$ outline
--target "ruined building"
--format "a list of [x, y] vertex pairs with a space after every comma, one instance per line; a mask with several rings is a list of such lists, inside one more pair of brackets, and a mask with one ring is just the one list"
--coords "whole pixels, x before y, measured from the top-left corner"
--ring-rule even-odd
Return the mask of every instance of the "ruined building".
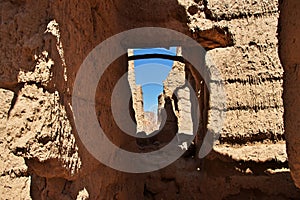
[[[1, 1], [0, 49], [0, 199], [220, 199], [300, 199], [300, 173], [299, 116], [300, 111], [299, 62], [300, 2], [296, 0], [184, 0], [114, 1], [103, 0], [67, 1], [24, 0], [20, 1]], [[118, 125], [112, 110], [122, 113], [129, 110], [130, 117], [136, 122], [134, 134], [143, 129], [139, 121], [144, 118], [142, 110], [141, 88], [137, 86], [132, 90], [131, 81], [135, 77], [128, 59], [129, 49], [179, 46], [183, 45], [175, 38], [164, 35], [157, 38], [157, 43], [147, 42], [141, 43], [142, 39], [149, 37], [145, 34], [130, 41], [128, 34], [113, 42], [125, 52], [117, 58], [104, 71], [95, 89], [90, 83], [99, 75], [97, 63], [87, 59], [94, 48], [103, 54], [92, 54], [96, 60], [105, 62], [121, 51], [114, 49], [114, 54], [107, 48], [96, 48], [111, 37], [128, 30], [142, 27], [160, 27], [174, 30], [191, 38], [205, 49], [203, 57], [193, 50], [194, 46], [183, 46], [182, 53], [183, 58], [198, 57], [208, 79], [198, 73], [194, 65], [187, 59], [176, 61], [165, 84], [164, 92], [159, 98], [159, 109], [165, 111], [166, 117], [164, 125], [154, 139], [136, 138], [125, 133]], [[112, 168], [100, 162], [98, 158], [107, 156], [111, 162], [120, 159], [115, 157], [120, 151], [110, 151], [103, 146], [87, 145], [80, 130], [86, 130], [85, 135], [93, 145], [100, 141], [95, 138], [89, 138], [92, 119], [86, 118], [79, 130], [78, 117], [75, 113], [89, 114], [89, 110], [83, 104], [89, 104], [93, 111], [93, 116], [111, 143], [123, 150], [141, 155], [164, 147], [179, 133], [196, 134], [185, 153], [169, 165], [159, 170], [141, 173], [126, 173]], [[75, 83], [81, 75], [81, 66], [87, 63], [91, 66], [86, 72], [94, 72], [78, 90]], [[111, 100], [115, 86], [120, 78], [128, 72], [127, 81], [122, 84], [124, 91]], [[198, 152], [207, 147], [206, 136], [213, 138], [220, 134], [208, 155], [202, 157]], [[94, 148], [104, 149], [106, 153], [95, 156], [90, 150]], [[172, 76], [181, 76], [188, 82], [175, 82]], [[193, 99], [187, 97], [194, 92], [198, 107], [193, 107]], [[124, 101], [123, 95], [133, 92], [132, 100]], [[85, 98], [82, 93], [93, 94], [91, 99]], [[214, 120], [225, 117], [222, 125]], [[221, 95], [220, 86], [224, 86], [225, 96]], [[83, 105], [72, 103], [76, 97]], [[226, 106], [221, 102], [226, 98]]]

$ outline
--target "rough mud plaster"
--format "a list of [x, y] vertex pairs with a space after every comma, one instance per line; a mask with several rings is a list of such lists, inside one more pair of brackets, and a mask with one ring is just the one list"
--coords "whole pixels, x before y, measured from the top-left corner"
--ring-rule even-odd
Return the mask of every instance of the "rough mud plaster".
[[164, 82], [163, 83], [164, 89], [163, 94], [165, 98], [168, 98], [172, 100], [172, 105], [173, 111], [175, 114], [177, 118], [178, 124], [178, 133], [183, 133], [188, 135], [192, 135], [193, 133], [193, 123], [191, 113], [191, 109], [190, 90], [186, 84], [185, 81], [185, 64], [177, 61], [174, 61], [172, 68], [168, 76]]
[[[144, 115], [145, 115], [144, 111], [143, 102], [143, 95], [142, 86], [136, 84], [135, 72], [135, 68], [134, 61], [132, 60], [130, 61], [128, 61], [128, 81], [130, 86], [132, 97], [132, 106], [135, 112], [136, 130], [137, 133], [144, 131], [145, 131], [144, 121], [145, 121]], [[127, 54], [129, 58], [129, 56], [133, 56], [133, 49], [129, 49]]]
[[285, 134], [287, 142], [287, 150], [289, 161], [289, 165], [291, 169], [291, 173], [294, 180], [297, 186], [300, 187], [300, 156], [299, 158], [300, 146], [299, 132], [300, 124], [299, 118], [300, 106], [300, 91], [299, 87], [300, 79], [300, 74], [299, 70], [300, 64], [300, 59], [299, 55], [300, 47], [299, 39], [300, 31], [300, 19], [299, 21], [300, 13], [299, 11], [300, 7], [300, 2], [293, 0], [289, 0], [280, 2], [280, 8], [279, 41], [280, 41], [279, 46], [280, 57], [284, 68], [284, 90], [283, 95], [284, 103], [284, 107], [285, 115], [284, 113]]
[[[59, 199], [76, 199], [78, 196], [84, 198], [88, 195], [90, 199], [229, 199], [248, 197], [255, 198], [279, 198], [286, 199], [299, 197], [299, 192], [294, 186], [287, 169], [286, 155], [282, 154], [283, 138], [278, 137], [282, 132], [282, 101], [278, 99], [283, 70], [278, 61], [276, 36], [278, 13], [273, 5], [277, 5], [277, 1], [259, 1], [254, 5], [247, 1], [196, 1], [155, 0], [147, 1], [66, 1], [34, 1], [9, 1], [1, 2], [0, 61], [0, 87], [5, 89], [5, 98], [1, 98], [1, 108], [5, 116], [12, 115], [7, 121], [1, 121], [1, 128], [5, 123], [5, 131], [1, 131], [1, 136], [7, 137], [8, 130], [21, 130], [23, 126], [25, 132], [11, 131], [14, 137], [5, 139], [13, 144], [4, 148], [13, 166], [7, 165], [3, 177], [5, 185], [1, 186], [1, 193], [8, 198]], [[232, 119], [240, 119], [224, 125], [222, 139], [213, 152], [204, 160], [197, 160], [197, 152], [192, 150], [167, 168], [148, 174], [128, 174], [115, 171], [97, 162], [86, 150], [79, 140], [72, 118], [72, 110], [70, 106], [73, 83], [80, 65], [89, 52], [102, 41], [115, 34], [128, 29], [143, 26], [155, 26], [171, 28], [191, 36], [208, 49], [215, 66], [221, 69], [230, 100]], [[127, 70], [127, 56], [117, 59], [105, 73], [99, 85], [96, 97], [97, 104], [96, 109], [99, 121], [114, 143], [128, 149], [138, 151], [134, 138], [127, 137], [118, 129], [112, 119], [110, 108], [110, 94], [115, 83]], [[44, 76], [36, 76], [32, 79], [32, 74], [41, 75], [37, 67], [36, 56], [40, 56], [44, 51], [48, 52], [48, 59], [53, 60], [48, 81], [44, 82]], [[53, 20], [57, 21], [60, 36], [47, 32], [47, 28]], [[269, 113], [272, 118], [277, 115], [278, 125], [271, 130], [270, 118], [261, 118], [260, 113]], [[251, 150], [258, 148], [262, 149], [266, 148], [275, 153], [266, 157]], [[200, 101], [207, 112], [213, 114], [217, 108], [209, 107], [213, 102]], [[197, 89], [205, 89], [201, 80], [191, 68]], [[56, 117], [49, 123], [42, 123], [38, 117], [45, 118], [52, 114]], [[174, 46], [179, 45], [171, 38], [167, 38], [166, 43], [161, 46]], [[264, 91], [257, 100], [247, 98], [256, 95], [260, 91]], [[38, 134], [40, 125], [46, 134]], [[246, 125], [253, 123], [250, 134]], [[207, 62], [208, 67], [213, 71], [212, 62]], [[289, 80], [297, 80], [291, 72]], [[46, 112], [37, 114], [36, 108]], [[238, 101], [239, 95], [246, 95]], [[145, 44], [144, 47], [154, 45], [158, 44]], [[245, 142], [245, 138], [250, 140], [250, 144]], [[43, 98], [45, 103], [38, 104]], [[170, 126], [166, 131], [175, 129]], [[294, 179], [296, 174], [292, 166]], [[208, 118], [208, 125], [213, 126]], [[57, 136], [62, 136], [62, 143]], [[291, 37], [286, 36], [292, 44]], [[297, 22], [290, 20], [288, 24]], [[57, 149], [63, 149], [59, 154]], [[235, 93], [234, 87], [239, 88]], [[234, 147], [234, 151], [227, 150]], [[26, 131], [28, 127], [32, 132]]]
[[1, 198], [6, 199], [11, 199], [15, 198], [16, 199], [20, 198], [27, 199], [30, 197], [30, 182], [31, 178], [27, 172], [28, 168], [25, 163], [24, 159], [13, 154], [9, 148], [12, 140], [14, 140], [13, 136], [6, 133], [6, 127], [8, 120], [8, 112], [10, 108], [13, 97], [14, 97], [13, 92], [6, 90], [0, 88], [0, 98], [1, 102], [0, 115], [0, 133], [1, 131], [0, 140], [0, 145], [1, 153], [0, 160], [1, 186], [0, 192]]

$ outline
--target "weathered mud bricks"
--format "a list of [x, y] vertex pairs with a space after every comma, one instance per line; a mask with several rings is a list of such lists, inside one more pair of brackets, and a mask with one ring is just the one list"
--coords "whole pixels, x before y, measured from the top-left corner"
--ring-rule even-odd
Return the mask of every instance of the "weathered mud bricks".
[[[281, 24], [278, 32], [279, 5], [277, 0], [197, 0], [154, 0], [144, 1], [136, 0], [126, 1], [90, 0], [77, 2], [65, 0], [61, 1], [1, 1], [0, 6], [1, 13], [0, 34], [0, 163], [0, 196], [4, 199], [173, 199], [241, 199], [246, 198], [297, 199], [300, 195], [293, 182], [288, 167], [289, 163], [293, 178], [299, 187], [299, 122], [299, 79], [298, 66], [299, 4], [297, 0], [285, 0], [281, 6]], [[148, 174], [129, 174], [116, 171], [98, 162], [87, 150], [80, 140], [75, 127], [72, 109], [72, 91], [78, 69], [90, 51], [103, 41], [116, 34], [129, 29], [146, 26], [169, 28], [183, 33], [193, 38], [207, 50], [205, 62], [209, 72], [219, 69], [221, 73], [227, 97], [226, 119], [223, 125], [220, 138], [209, 155], [200, 161], [197, 156], [200, 143], [196, 143], [184, 156], [166, 168]], [[111, 112], [111, 94], [115, 85], [122, 75], [128, 71], [128, 60], [125, 54], [111, 64], [98, 83], [95, 110], [99, 123], [111, 141], [119, 147], [137, 152], [144, 152], [136, 145], [136, 139], [125, 134], [116, 125]], [[201, 125], [201, 130], [214, 130], [215, 124], [211, 120], [213, 116], [218, 116], [220, 109], [224, 109], [218, 99], [218, 95], [207, 98], [208, 93], [200, 76], [187, 63], [188, 69], [186, 75], [190, 77], [193, 87], [200, 91], [201, 107], [204, 112], [200, 114], [207, 123]], [[165, 47], [180, 45], [170, 37], [160, 46]], [[277, 33], [280, 32], [280, 54], [285, 73], [279, 59]], [[288, 141], [288, 163], [285, 148], [285, 135]], [[216, 87], [214, 76], [209, 84], [212, 89]], [[123, 102], [121, 97], [117, 104], [122, 106]], [[148, 43], [143, 47], [152, 47]], [[129, 83], [125, 87], [130, 90]], [[199, 130], [198, 134], [205, 134]]]

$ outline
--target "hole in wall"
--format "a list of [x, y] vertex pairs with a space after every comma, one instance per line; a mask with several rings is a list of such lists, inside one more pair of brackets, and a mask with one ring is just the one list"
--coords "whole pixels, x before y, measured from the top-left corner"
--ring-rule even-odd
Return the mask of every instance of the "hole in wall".
[[194, 123], [192, 117], [192, 107], [190, 97], [193, 88], [188, 89], [190, 84], [186, 82], [186, 69], [185, 62], [181, 54], [181, 47], [171, 47], [167, 48], [150, 48], [128, 49], [128, 79], [132, 95], [132, 106], [135, 112], [136, 130], [137, 135], [142, 134], [147, 136], [147, 138], [138, 138], [137, 143], [142, 146], [153, 144], [160, 148], [171, 141], [176, 136], [181, 145], [181, 136], [187, 134], [187, 137], [192, 136], [194, 131], [193, 129]]
[[137, 125], [137, 133], [141, 132], [145, 133], [149, 135], [159, 129], [161, 123], [158, 116], [159, 96], [163, 94], [164, 88], [163, 83], [168, 76], [172, 68], [173, 64], [173, 59], [176, 59], [176, 47], [171, 47], [169, 48], [147, 48], [129, 49], [128, 52], [129, 61], [128, 70], [128, 78], [130, 85], [132, 93], [133, 101], [133, 107], [135, 111], [135, 117]]

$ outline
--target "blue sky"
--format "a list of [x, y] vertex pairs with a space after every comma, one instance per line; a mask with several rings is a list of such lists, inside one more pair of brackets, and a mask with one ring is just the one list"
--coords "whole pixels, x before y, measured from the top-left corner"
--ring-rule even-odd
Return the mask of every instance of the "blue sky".
[[[173, 65], [173, 61], [164, 59], [143, 59], [139, 60], [135, 60], [134, 63], [135, 67], [136, 83], [137, 84], [142, 86], [144, 102], [144, 111], [156, 111], [158, 104], [158, 99], [159, 94], [163, 92], [163, 82], [167, 77]], [[136, 49], [134, 49], [134, 55], [153, 54], [157, 53], [171, 55], [176, 55], [176, 47], [171, 47], [170, 49], [160, 48]]]

